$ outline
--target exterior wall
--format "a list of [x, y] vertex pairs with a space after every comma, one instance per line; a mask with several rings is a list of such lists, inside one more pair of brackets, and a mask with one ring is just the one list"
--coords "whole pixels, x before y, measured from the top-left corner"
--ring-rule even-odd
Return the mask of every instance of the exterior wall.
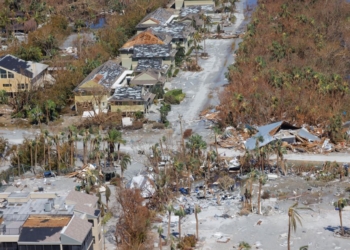
[[19, 235], [0, 235], [0, 242], [18, 242], [19, 238]]
[[14, 197], [9, 197], [7, 198], [9, 203], [24, 203], [29, 201], [30, 197], [30, 196], [26, 197], [20, 197], [22, 198]]
[[126, 69], [130, 69], [132, 64], [132, 55], [134, 54], [130, 53], [127, 53], [123, 52], [120, 54], [122, 65], [122, 66], [126, 68]]
[[[4, 90], [9, 93], [14, 93], [18, 92], [18, 84], [24, 84], [24, 89], [22, 90], [30, 90], [32, 86], [31, 85], [31, 79], [22, 75], [18, 74], [18, 73], [6, 70], [7, 69], [0, 68], [1, 69], [8, 71], [6, 72], [11, 72], [14, 76], [14, 78], [0, 78], [0, 91], [3, 90]], [[4, 86], [4, 84], [10, 84], [10, 86]], [[27, 89], [26, 87], [25, 83], [26, 85], [27, 83]]]
[[[108, 102], [107, 104], [108, 98], [108, 96], [106, 95], [101, 96], [93, 95], [89, 95], [85, 96], [75, 95], [75, 100], [76, 112], [80, 112], [80, 110], [77, 110], [77, 104], [80, 103], [90, 103], [92, 104], [94, 109], [106, 109], [108, 106]], [[101, 106], [98, 105], [100, 104]]]
[[12, 193], [8, 192], [2, 192], [4, 193], [0, 193], [0, 198], [5, 199], [9, 198], [7, 197]]
[[144, 112], [144, 105], [110, 105], [110, 111], [113, 112], [118, 112], [118, 110], [119, 110], [124, 113], [133, 113], [138, 111], [143, 112]]
[[104, 237], [101, 231], [101, 221], [100, 215], [99, 217], [94, 219], [94, 226], [92, 228], [92, 234], [94, 238], [95, 236], [95, 244], [93, 244], [93, 249], [96, 250], [102, 250], [103, 237]]
[[196, 5], [214, 5], [215, 7], [215, 2], [212, 0], [200, 0], [196, 1], [188, 0], [187, 1], [185, 0], [184, 3], [184, 7]]
[[184, 2], [184, 0], [175, 0], [175, 8], [176, 10], [180, 10], [183, 6]]

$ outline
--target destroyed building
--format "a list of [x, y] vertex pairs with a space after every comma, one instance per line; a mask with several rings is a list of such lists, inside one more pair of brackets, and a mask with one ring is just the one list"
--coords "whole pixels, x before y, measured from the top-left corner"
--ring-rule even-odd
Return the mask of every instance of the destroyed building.
[[297, 127], [290, 124], [284, 121], [278, 122], [259, 127], [257, 127], [257, 133], [245, 142], [245, 146], [247, 150], [253, 150], [257, 147], [261, 147], [266, 145], [277, 140], [280, 140], [288, 143], [289, 144], [293, 144], [297, 142], [297, 140], [302, 141], [315, 142], [321, 140], [317, 137], [304, 128]]

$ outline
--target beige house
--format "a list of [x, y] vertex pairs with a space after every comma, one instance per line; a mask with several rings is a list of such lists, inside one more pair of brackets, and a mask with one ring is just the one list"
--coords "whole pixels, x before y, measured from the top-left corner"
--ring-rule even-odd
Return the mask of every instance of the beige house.
[[10, 55], [6, 55], [0, 58], [0, 90], [5, 90], [10, 96], [14, 96], [17, 92], [22, 91], [28, 91], [37, 88], [43, 84], [46, 76], [48, 65], [43, 64], [29, 61], [25, 61], [14, 56]]
[[166, 78], [158, 71], [151, 69], [149, 69], [137, 75], [131, 80], [130, 85], [132, 87], [142, 87], [146, 89], [150, 89], [152, 87], [156, 85], [160, 85], [163, 86], [166, 80]]
[[80, 113], [83, 111], [95, 111], [97, 112], [109, 109], [108, 108], [108, 98], [114, 91], [117, 87], [124, 86], [127, 82], [127, 75], [132, 74], [132, 71], [129, 71], [119, 65], [119, 61], [113, 60], [109, 60], [91, 72], [73, 91], [74, 92], [75, 110]]
[[103, 240], [101, 221], [101, 212], [98, 206], [98, 197], [84, 193], [79, 192], [75, 191], [70, 191], [66, 199], [66, 204], [70, 205], [74, 205], [74, 214], [79, 216], [83, 218], [92, 225], [93, 249], [94, 250], [102, 250], [102, 244], [103, 246], [102, 238]]

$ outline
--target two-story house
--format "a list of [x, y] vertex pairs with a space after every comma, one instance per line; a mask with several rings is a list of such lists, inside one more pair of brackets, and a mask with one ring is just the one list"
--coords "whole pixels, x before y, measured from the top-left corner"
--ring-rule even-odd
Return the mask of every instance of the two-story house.
[[17, 92], [24, 91], [28, 91], [37, 88], [42, 85], [45, 79], [45, 75], [47, 72], [48, 65], [43, 64], [30, 61], [23, 60], [11, 55], [6, 55], [0, 58], [0, 90], [5, 90], [9, 96], [15, 96]]
[[172, 10], [161, 8], [159, 8], [145, 16], [136, 26], [136, 29], [138, 33], [139, 33], [151, 27], [162, 25], [166, 25], [166, 24], [170, 23], [175, 16]]
[[73, 90], [74, 94], [75, 108], [76, 112], [89, 111], [93, 110], [97, 112], [107, 110], [108, 106], [107, 102], [109, 96], [113, 94], [116, 88], [126, 85], [127, 81], [127, 76], [133, 73], [131, 72], [133, 71], [127, 70], [123, 67], [119, 65], [119, 61], [114, 60], [110, 60], [95, 69]]

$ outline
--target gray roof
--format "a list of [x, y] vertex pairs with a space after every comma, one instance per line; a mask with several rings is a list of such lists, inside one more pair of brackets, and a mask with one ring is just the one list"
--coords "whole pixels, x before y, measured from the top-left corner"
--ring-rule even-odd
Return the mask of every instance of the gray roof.
[[151, 69], [156, 70], [161, 72], [165, 72], [168, 70], [169, 66], [170, 65], [162, 65], [162, 60], [160, 59], [139, 59], [138, 62], [137, 66], [134, 71], [137, 72], [142, 72]]
[[63, 234], [81, 243], [84, 241], [87, 235], [91, 229], [92, 228], [92, 224], [87, 221], [76, 216], [74, 216], [71, 220], [67, 226], [64, 230], [62, 230], [61, 234]]
[[8, 70], [25, 76], [30, 78], [34, 78], [48, 68], [48, 65], [34, 62], [30, 61], [26, 61], [16, 57], [8, 54], [2, 57], [0, 57], [0, 67]]
[[150, 45], [135, 45], [134, 48], [133, 54], [133, 58], [161, 58], [174, 56], [177, 50], [173, 50], [171, 45], [166, 45], [152, 44]]
[[177, 23], [171, 23], [165, 26], [158, 26], [150, 28], [154, 34], [158, 36], [159, 37], [166, 35], [165, 34], [172, 37], [176, 39], [182, 39], [186, 38], [195, 31], [193, 27], [189, 25], [190, 24], [175, 22]]
[[118, 100], [123, 101], [129, 101], [127, 100], [136, 101], [142, 101], [144, 100], [142, 96], [142, 88], [140, 87], [132, 87], [134, 88], [126, 87], [116, 88], [114, 95], [109, 98], [109, 100], [118, 101]]
[[[256, 148], [256, 146], [261, 147], [279, 139], [280, 139], [284, 140], [277, 133], [281, 130], [291, 130], [291, 135], [295, 135], [296, 134], [301, 137], [307, 140], [312, 141], [319, 141], [320, 139], [316, 136], [313, 135], [303, 128], [296, 127], [284, 121], [279, 121], [281, 122], [278, 122], [259, 127], [257, 128], [258, 132], [258, 133], [253, 136], [246, 141], [245, 146], [247, 150], [252, 150]], [[262, 142], [258, 141], [259, 137], [263, 138], [262, 139]], [[293, 132], [293, 130], [295, 131], [297, 132]]]
[[76, 191], [70, 191], [67, 197], [66, 196], [66, 200], [72, 202], [70, 203], [79, 204], [83, 204], [91, 206], [95, 206], [98, 201], [98, 197], [93, 195], [91, 195], [84, 193]]
[[159, 8], [145, 16], [136, 27], [137, 28], [144, 28], [153, 26], [155, 25], [149, 24], [141, 24], [144, 22], [148, 20], [149, 19], [151, 19], [158, 23], [156, 24], [159, 25], [165, 25], [166, 23], [173, 14], [173, 13], [163, 8]]
[[126, 69], [123, 67], [119, 65], [119, 61], [115, 60], [110, 60], [95, 69], [73, 90], [75, 91], [79, 91], [81, 86], [85, 83], [91, 80], [95, 81], [99, 84], [109, 90], [112, 86], [118, 79]]
[[214, 10], [214, 6], [212, 5], [205, 5], [197, 6], [199, 5], [195, 5], [193, 6], [189, 6], [182, 8], [182, 9], [180, 13], [180, 17], [184, 17], [191, 14], [196, 14], [206, 12], [213, 12]]

